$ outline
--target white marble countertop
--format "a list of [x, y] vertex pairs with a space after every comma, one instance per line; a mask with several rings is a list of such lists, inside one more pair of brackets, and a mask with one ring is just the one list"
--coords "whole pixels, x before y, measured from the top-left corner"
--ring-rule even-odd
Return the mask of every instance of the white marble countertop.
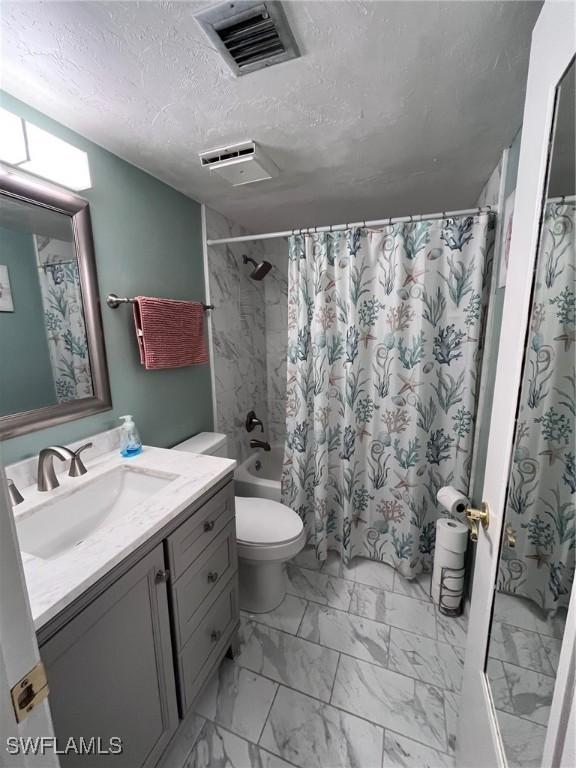
[[[14, 508], [15, 521], [34, 513], [40, 503], [55, 502], [58, 498], [71, 493], [103, 474], [123, 465], [138, 471], [155, 475], [163, 474], [175, 477], [160, 490], [119, 517], [106, 520], [83, 541], [58, 556], [46, 560], [22, 552], [22, 560], [34, 624], [37, 630], [54, 617], [100, 579], [224, 477], [233, 472], [236, 462], [229, 459], [145, 446], [142, 454], [125, 460], [117, 450], [100, 455], [92, 461], [86, 461], [88, 473], [80, 478], [59, 475], [60, 487], [47, 493], [39, 493], [34, 486], [20, 488], [26, 501]], [[50, 514], [50, 505], [35, 514]]]

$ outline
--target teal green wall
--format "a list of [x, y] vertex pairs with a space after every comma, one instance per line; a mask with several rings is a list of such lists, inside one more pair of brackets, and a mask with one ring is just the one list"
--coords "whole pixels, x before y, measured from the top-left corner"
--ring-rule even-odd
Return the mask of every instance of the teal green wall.
[[0, 415], [41, 407], [56, 403], [56, 399], [46, 333], [33, 238], [31, 234], [0, 227], [0, 263], [8, 267], [9, 277], [15, 312], [0, 312], [0, 353], [2, 362], [0, 366]]
[[[204, 300], [200, 205], [147, 174], [5, 93], [0, 91], [0, 105], [88, 153], [93, 187], [83, 194], [90, 204], [101, 300], [111, 291], [121, 295], [150, 295], [181, 299]], [[125, 306], [113, 311], [103, 304], [102, 310], [105, 340], [112, 393], [113, 410], [0, 443], [1, 459], [6, 464], [37, 453], [44, 446], [69, 442], [118, 425], [117, 415], [132, 413], [145, 443], [166, 448], [197, 432], [212, 429], [211, 388], [209, 366], [203, 365], [170, 370], [146, 371], [140, 365], [130, 308]]]

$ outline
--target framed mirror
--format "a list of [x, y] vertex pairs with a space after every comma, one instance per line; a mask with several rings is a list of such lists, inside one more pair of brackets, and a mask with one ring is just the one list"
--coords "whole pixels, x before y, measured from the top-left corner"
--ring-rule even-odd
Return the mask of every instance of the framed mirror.
[[0, 439], [5, 439], [111, 409], [111, 399], [97, 286], [95, 258], [88, 201], [74, 194], [43, 181], [26, 177], [0, 164]]

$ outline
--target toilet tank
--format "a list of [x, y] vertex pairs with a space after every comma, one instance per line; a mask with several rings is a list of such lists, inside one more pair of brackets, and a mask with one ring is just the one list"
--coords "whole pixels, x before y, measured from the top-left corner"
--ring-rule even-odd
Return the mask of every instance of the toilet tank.
[[172, 447], [172, 449], [181, 451], [218, 456], [227, 458], [227, 439], [226, 435], [220, 433], [202, 432]]

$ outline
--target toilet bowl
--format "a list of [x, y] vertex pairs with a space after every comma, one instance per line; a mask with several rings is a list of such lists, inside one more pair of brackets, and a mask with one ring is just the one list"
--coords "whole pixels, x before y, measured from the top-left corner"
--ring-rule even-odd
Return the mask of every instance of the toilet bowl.
[[302, 550], [306, 539], [302, 520], [293, 510], [278, 502], [267, 499], [250, 497], [236, 497], [236, 533], [239, 564], [240, 596], [240, 605], [243, 610], [254, 613], [262, 613], [270, 611], [277, 607], [283, 600], [286, 592], [286, 579], [283, 565]]
[[[284, 564], [303, 549], [306, 539], [303, 523], [299, 515], [287, 506], [272, 500], [261, 498], [236, 496], [236, 535], [239, 566], [239, 600], [241, 609], [253, 613], [263, 613], [271, 611], [281, 603], [286, 593], [286, 580]], [[177, 445], [172, 449], [226, 457], [226, 436], [218, 433], [202, 433]]]

